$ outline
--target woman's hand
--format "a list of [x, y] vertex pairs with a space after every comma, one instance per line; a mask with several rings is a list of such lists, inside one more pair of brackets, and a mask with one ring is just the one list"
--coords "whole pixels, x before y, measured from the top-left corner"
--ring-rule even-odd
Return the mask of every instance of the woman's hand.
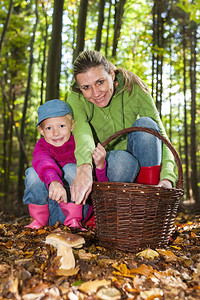
[[78, 165], [76, 175], [70, 187], [71, 197], [71, 201], [75, 202], [75, 204], [85, 204], [86, 201], [89, 195], [92, 190], [92, 185], [93, 181], [92, 174], [92, 166], [89, 164], [83, 164], [79, 166]]
[[96, 168], [101, 169], [103, 169], [105, 164], [106, 151], [105, 150], [103, 146], [99, 143], [98, 143], [96, 148], [94, 150], [92, 154], [92, 157]]
[[162, 179], [164, 180], [161, 180], [157, 186], [157, 187], [172, 188], [172, 184], [170, 180], [166, 179]]
[[49, 198], [60, 203], [64, 201], [65, 202], [67, 202], [67, 196], [66, 191], [62, 184], [58, 181], [52, 181], [49, 186]]

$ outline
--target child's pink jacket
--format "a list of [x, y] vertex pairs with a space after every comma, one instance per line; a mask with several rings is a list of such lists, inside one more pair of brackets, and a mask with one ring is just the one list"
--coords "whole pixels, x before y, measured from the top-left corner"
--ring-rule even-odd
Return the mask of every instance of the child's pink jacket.
[[[32, 164], [33, 167], [37, 173], [41, 181], [45, 183], [48, 187], [52, 181], [59, 181], [62, 185], [62, 167], [69, 163], [76, 163], [76, 159], [74, 154], [75, 148], [75, 143], [73, 135], [71, 135], [69, 140], [62, 146], [56, 147], [46, 142], [44, 138], [39, 139], [35, 146], [33, 153], [33, 157]], [[105, 168], [100, 170], [95, 168], [97, 179], [99, 181], [108, 181], [106, 174], [106, 166], [103, 167]]]

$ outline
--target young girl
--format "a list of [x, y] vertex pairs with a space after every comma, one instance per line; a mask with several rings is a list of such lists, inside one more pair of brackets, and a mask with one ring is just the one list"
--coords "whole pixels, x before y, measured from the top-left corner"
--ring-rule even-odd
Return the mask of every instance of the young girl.
[[[48, 101], [39, 107], [38, 112], [38, 122], [36, 126], [43, 137], [36, 144], [33, 153], [32, 167], [26, 170], [25, 187], [23, 202], [28, 205], [30, 214], [34, 219], [32, 223], [26, 226], [37, 229], [44, 225], [53, 225], [59, 221], [70, 227], [77, 227], [83, 229], [81, 224], [83, 204], [77, 205], [71, 201], [69, 188], [76, 174], [75, 144], [72, 132], [74, 126], [74, 122], [70, 108], [65, 102], [56, 99]], [[102, 181], [107, 180], [105, 173], [105, 157], [106, 153], [104, 149], [99, 143], [93, 153], [97, 180]], [[86, 216], [88, 207], [87, 204], [84, 215]]]

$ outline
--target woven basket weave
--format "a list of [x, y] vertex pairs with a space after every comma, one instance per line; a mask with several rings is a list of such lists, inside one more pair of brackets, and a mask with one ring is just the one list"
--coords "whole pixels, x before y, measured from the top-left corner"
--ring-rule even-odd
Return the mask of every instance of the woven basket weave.
[[156, 131], [147, 128], [139, 127], [131, 127], [115, 133], [102, 144], [105, 146], [115, 138], [122, 134], [134, 131], [142, 131], [152, 134], [157, 137], [166, 144], [173, 154], [178, 168], [178, 179], [176, 184], [176, 188], [167, 189], [150, 185], [131, 183], [109, 182], [94, 182], [91, 197], [93, 203], [96, 226], [97, 237], [100, 245], [109, 248], [115, 248], [125, 251], [134, 252], [140, 249], [149, 247], [153, 248], [167, 245], [170, 237], [174, 229], [174, 221], [180, 200], [183, 194], [183, 178], [182, 165], [178, 154], [170, 142]]

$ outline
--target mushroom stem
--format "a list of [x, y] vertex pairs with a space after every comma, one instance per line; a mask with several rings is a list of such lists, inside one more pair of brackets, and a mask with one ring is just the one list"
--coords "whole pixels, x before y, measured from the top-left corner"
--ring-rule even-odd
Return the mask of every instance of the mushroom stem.
[[64, 245], [58, 245], [57, 255], [62, 257], [60, 261], [61, 263], [60, 269], [74, 269], [75, 267], [75, 259], [73, 254], [72, 247], [62, 246]]

